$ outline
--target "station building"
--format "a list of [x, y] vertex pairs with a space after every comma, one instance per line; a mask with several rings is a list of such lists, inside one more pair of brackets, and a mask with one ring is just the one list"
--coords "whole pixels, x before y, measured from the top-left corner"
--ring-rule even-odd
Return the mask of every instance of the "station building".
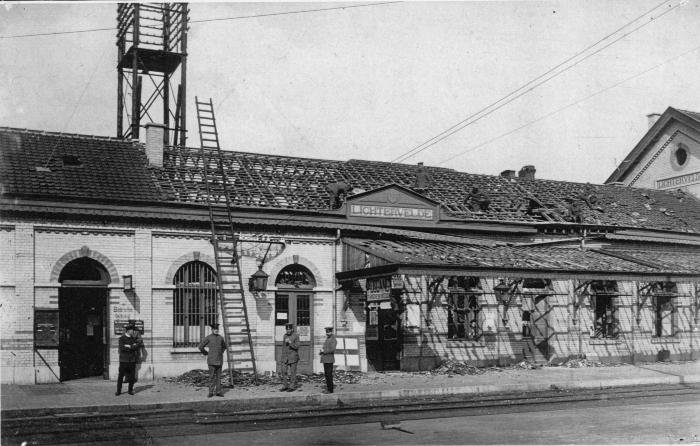
[[163, 146], [162, 126], [147, 126], [145, 142], [0, 127], [0, 306], [0, 361], [3, 383], [30, 384], [97, 376], [116, 380], [118, 364], [117, 341], [126, 321], [135, 321], [141, 330], [145, 346], [138, 369], [141, 380], [176, 375], [205, 365], [196, 347], [210, 323], [219, 320], [216, 254], [211, 242], [209, 202], [216, 212], [226, 206], [217, 191], [225, 180], [231, 192], [230, 210], [236, 234], [243, 278], [262, 270], [269, 277], [264, 290], [244, 290], [249, 330], [259, 373], [274, 372], [285, 323], [295, 323], [302, 340], [300, 372], [323, 371], [316, 354], [323, 342], [325, 326], [335, 326], [339, 340], [337, 367], [364, 371], [428, 370], [447, 358], [479, 365], [514, 363], [523, 359], [554, 363], [581, 356], [608, 362], [696, 358], [700, 350], [697, 330], [700, 277], [700, 200], [678, 191], [538, 180], [533, 166], [495, 176], [476, 175], [443, 168], [357, 160], [337, 161], [225, 151], [221, 156], [198, 148]]

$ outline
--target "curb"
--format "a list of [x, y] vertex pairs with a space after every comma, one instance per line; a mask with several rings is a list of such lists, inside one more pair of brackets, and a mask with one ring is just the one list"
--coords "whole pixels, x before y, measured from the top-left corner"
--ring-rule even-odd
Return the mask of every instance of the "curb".
[[218, 401], [175, 402], [110, 405], [94, 405], [50, 408], [1, 410], [2, 418], [7, 419], [42, 417], [64, 417], [97, 416], [113, 414], [124, 414], [125, 410], [157, 412], [196, 411], [204, 412], [278, 409], [291, 407], [312, 406], [317, 408], [336, 407], [340, 404], [351, 402], [385, 400], [420, 397], [507, 393], [573, 389], [589, 389], [613, 387], [624, 387], [659, 384], [681, 384], [700, 383], [700, 374], [683, 376], [675, 375], [659, 377], [622, 378], [609, 380], [555, 381], [548, 383], [530, 383], [499, 385], [486, 385], [389, 390], [358, 392], [330, 395], [325, 394], [259, 397], [255, 398], [240, 398]]

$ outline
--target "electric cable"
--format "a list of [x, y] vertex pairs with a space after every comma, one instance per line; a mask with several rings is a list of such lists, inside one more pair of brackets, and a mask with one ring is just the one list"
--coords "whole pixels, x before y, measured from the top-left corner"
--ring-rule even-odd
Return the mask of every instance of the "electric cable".
[[[396, 3], [400, 3], [403, 1], [389, 1], [385, 2], [354, 5], [350, 5], [339, 7], [334, 7], [311, 9], [291, 11], [241, 16], [236, 16], [220, 18], [193, 20], [188, 21], [190, 24], [232, 20], [237, 20], [253, 18], [267, 17], [317, 12], [321, 12], [333, 10], [340, 10], [372, 6], [384, 5]], [[5, 36], [0, 36], [0, 39], [3, 39], [49, 36], [72, 34], [107, 31], [115, 31], [114, 27], [98, 28], [78, 30], [37, 33]]]
[[[627, 23], [599, 40], [536, 77], [494, 102], [474, 113], [435, 136], [427, 140], [392, 160], [391, 162], [402, 162], [414, 156], [455, 133], [487, 116], [525, 94], [570, 69], [625, 37], [626, 37], [655, 20], [652, 16], [650, 21], [646, 22], [617, 38], [610, 43], [589, 54], [553, 75], [545, 79], [528, 89], [526, 88], [544, 77], [590, 50], [632, 24], [638, 21], [660, 7], [669, 3], [665, 0], [653, 8]], [[680, 6], [680, 3], [662, 12], [656, 19], [660, 18]], [[504, 101], [506, 102], [487, 112], [491, 108]], [[527, 89], [517, 95], [515, 95], [523, 89]], [[476, 116], [485, 113], [481, 116]]]
[[697, 46], [692, 49], [660, 63], [632, 76], [622, 80], [614, 84], [597, 91], [587, 96], [544, 115], [534, 120], [528, 122], [516, 128], [467, 149], [439, 162], [438, 165], [442, 165], [460, 156], [471, 152], [503, 137], [508, 136], [528, 126], [541, 121], [569, 108], [579, 104], [589, 99], [621, 85], [626, 82], [630, 81], [677, 59], [699, 50], [700, 46]]

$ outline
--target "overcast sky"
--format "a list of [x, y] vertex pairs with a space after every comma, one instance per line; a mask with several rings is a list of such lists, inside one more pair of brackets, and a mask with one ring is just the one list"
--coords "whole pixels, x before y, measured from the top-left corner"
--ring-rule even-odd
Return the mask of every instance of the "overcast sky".
[[[193, 96], [213, 97], [222, 145], [226, 149], [306, 157], [390, 161], [476, 113], [659, 5], [661, 0], [603, 1], [575, 2], [406, 2], [324, 11], [190, 24], [188, 69], [188, 145], [198, 145]], [[625, 28], [627, 36], [612, 44], [620, 32], [575, 60], [610, 45], [482, 119], [405, 161], [452, 168], [473, 173], [494, 174], [533, 163], [540, 178], [601, 183], [647, 131], [646, 114], [672, 107], [700, 111], [700, 0], [671, 1]], [[35, 37], [7, 37], [25, 34], [116, 27], [116, 4], [19, 4], [0, 5], [0, 126], [115, 136], [117, 84], [115, 30]], [[370, 3], [190, 3], [191, 21]]]

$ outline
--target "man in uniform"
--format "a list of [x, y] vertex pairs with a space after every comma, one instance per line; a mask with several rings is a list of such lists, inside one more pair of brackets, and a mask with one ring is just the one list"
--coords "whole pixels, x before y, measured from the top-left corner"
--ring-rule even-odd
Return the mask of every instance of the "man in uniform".
[[283, 338], [283, 343], [281, 361], [283, 387], [279, 391], [287, 391], [291, 392], [296, 390], [296, 370], [299, 359], [299, 355], [298, 351], [300, 346], [300, 340], [299, 335], [295, 332], [293, 324], [289, 323], [286, 326], [286, 332]]
[[325, 327], [326, 337], [322, 350], [319, 352], [324, 368], [324, 372], [327, 389], [327, 393], [333, 393], [334, 391], [333, 375], [334, 359], [334, 353], [336, 348], [337, 342], [333, 333], [333, 327]]
[[128, 382], [128, 394], [134, 395], [133, 389], [135, 381], [136, 365], [139, 353], [142, 346], [142, 340], [135, 335], [136, 329], [135, 324], [130, 324], [125, 327], [125, 332], [119, 339], [118, 345], [119, 347], [119, 359], [120, 363], [118, 372], [117, 389], [115, 395], [119, 396], [121, 394], [123, 378], [126, 378]]
[[[204, 338], [200, 343], [198, 347], [201, 352], [207, 357], [207, 361], [210, 381], [208, 397], [216, 396], [223, 397], [221, 382], [221, 374], [223, 362], [223, 354], [227, 347], [225, 340], [219, 334], [219, 324], [211, 323], [211, 334]], [[209, 350], [205, 350], [207, 346]]]

